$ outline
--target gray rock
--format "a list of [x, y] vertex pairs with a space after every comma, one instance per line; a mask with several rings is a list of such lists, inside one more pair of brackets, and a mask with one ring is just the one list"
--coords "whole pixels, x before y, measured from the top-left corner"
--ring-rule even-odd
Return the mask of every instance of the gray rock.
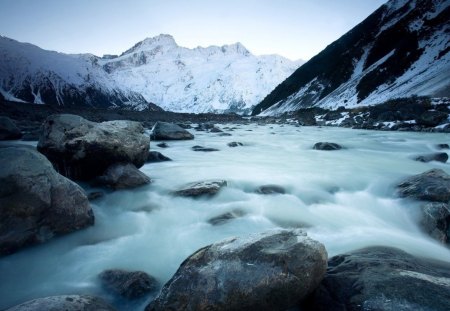
[[264, 186], [260, 186], [256, 191], [256, 193], [263, 194], [285, 194], [285, 192], [286, 192], [284, 188], [278, 185], [262, 185]]
[[129, 121], [111, 121], [99, 123], [92, 122], [75, 115], [64, 114], [49, 116], [43, 125], [43, 132], [40, 137], [37, 148], [40, 152], [46, 155], [60, 173], [72, 179], [88, 180], [100, 175], [110, 166], [117, 163], [131, 163], [139, 168], [147, 161], [149, 149], [149, 137], [144, 134], [144, 129], [140, 123]]
[[151, 179], [146, 175], [140, 171], [132, 164], [119, 164], [121, 163], [110, 166], [103, 175], [95, 179], [95, 185], [101, 185], [110, 187], [116, 190], [123, 189], [133, 188], [147, 184], [151, 183]]
[[327, 252], [322, 244], [307, 237], [305, 233], [298, 230], [274, 230], [263, 233], [241, 238], [231, 238], [202, 248], [186, 259], [172, 278], [164, 286], [156, 300], [146, 307], [146, 311], [169, 310], [213, 310], [217, 311], [226, 310], [286, 310], [313, 291], [324, 277], [327, 265]]
[[433, 169], [426, 172], [408, 178], [399, 184], [397, 186], [397, 194], [401, 197], [406, 197], [421, 200], [448, 203], [450, 200], [450, 176], [441, 169]]
[[84, 295], [64, 295], [62, 296], [55, 296], [40, 298], [26, 302], [11, 308], [10, 308], [5, 311], [115, 311], [115, 309], [111, 306], [101, 299], [97, 297]]
[[244, 216], [246, 213], [243, 211], [239, 209], [236, 209], [229, 212], [210, 218], [207, 222], [212, 225], [214, 226], [219, 225], [221, 225], [234, 219]]
[[156, 122], [152, 130], [151, 138], [156, 141], [161, 140], [189, 140], [194, 139], [194, 135], [189, 132], [176, 124], [164, 122]]
[[149, 154], [147, 161], [147, 163], [161, 162], [166, 161], [171, 161], [171, 159], [165, 156], [159, 152], [155, 151], [150, 151]]
[[450, 149], [450, 148], [449, 144], [444, 144], [445, 143], [441, 144], [437, 144], [436, 147], [438, 149]]
[[84, 191], [76, 184], [56, 172], [49, 161], [40, 153], [29, 148], [11, 148], [0, 148], [0, 158], [2, 162], [0, 169], [0, 255], [11, 254], [26, 246], [44, 242], [55, 236], [65, 234], [90, 226], [94, 224], [94, 215]]
[[0, 116], [0, 140], [14, 140], [19, 139], [23, 136], [20, 130], [10, 118], [2, 116]]
[[427, 162], [436, 161], [444, 163], [447, 162], [448, 158], [448, 154], [444, 152], [440, 152], [438, 153], [434, 153], [426, 154], [415, 157], [415, 160], [418, 161], [423, 162]]
[[202, 152], [210, 152], [219, 151], [219, 149], [209, 147], [205, 147], [197, 145], [195, 146], [193, 146], [192, 149], [193, 151]]
[[162, 143], [158, 143], [157, 146], [161, 148], [168, 148], [169, 146], [167, 143], [163, 142]]
[[229, 133], [225, 133], [223, 132], [218, 135], [219, 136], [223, 137], [227, 136], [231, 136], [233, 135]]
[[212, 196], [217, 194], [223, 187], [227, 186], [227, 182], [224, 180], [210, 180], [212, 181], [207, 181], [195, 182], [188, 184], [182, 188], [178, 190], [173, 192], [174, 195], [186, 197]]
[[438, 111], [427, 111], [422, 114], [419, 117], [416, 121], [419, 125], [422, 125], [430, 127], [434, 127], [440, 124], [446, 120], [447, 120], [448, 116], [448, 114], [444, 112]]
[[407, 311], [411, 310], [430, 311], [447, 311], [450, 300], [450, 263], [440, 262], [417, 258], [398, 249], [385, 247], [372, 247], [333, 257], [329, 260], [327, 274], [319, 287], [300, 308], [305, 311], [358, 311], [362, 310], [393, 311]]
[[117, 269], [109, 269], [111, 270], [106, 270], [99, 274], [103, 286], [108, 290], [115, 294], [128, 299], [133, 299], [140, 298], [158, 289], [159, 285], [158, 281], [154, 278], [146, 273], [141, 271], [128, 271]]
[[430, 236], [444, 244], [450, 244], [450, 206], [444, 203], [432, 202], [433, 203], [428, 203], [422, 206], [422, 210], [423, 216], [420, 224], [424, 231], [430, 235]]
[[244, 145], [240, 142], [231, 142], [227, 144], [229, 147], [235, 147], [242, 146]]
[[342, 149], [342, 145], [341, 147], [339, 144], [327, 142], [317, 142], [313, 147], [313, 149], [320, 150], [327, 150], [325, 151], [337, 150]]

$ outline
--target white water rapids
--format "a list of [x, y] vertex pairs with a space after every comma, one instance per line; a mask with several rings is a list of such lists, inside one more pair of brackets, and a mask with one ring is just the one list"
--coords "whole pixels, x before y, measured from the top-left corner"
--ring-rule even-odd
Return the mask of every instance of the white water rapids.
[[[439, 167], [450, 174], [450, 165], [436, 162], [422, 163], [411, 160], [414, 155], [436, 151], [435, 144], [450, 143], [449, 134], [369, 131], [334, 128], [300, 127], [277, 125], [260, 126], [252, 124], [237, 126], [230, 137], [222, 137], [214, 133], [190, 131], [195, 134], [195, 141], [168, 141], [169, 148], [163, 149], [151, 141], [151, 149], [162, 152], [174, 161], [147, 164], [140, 169], [153, 179], [153, 184], [136, 189], [109, 193], [92, 204], [96, 219], [93, 227], [55, 239], [47, 243], [23, 250], [13, 255], [0, 258], [0, 310], [33, 298], [62, 294], [95, 294], [105, 298], [120, 308], [142, 310], [148, 301], [141, 300], [128, 305], [115, 301], [101, 289], [97, 275], [105, 269], [116, 268], [145, 271], [163, 283], [170, 278], [184, 259], [199, 248], [227, 237], [244, 235], [278, 227], [304, 227], [309, 236], [322, 242], [331, 256], [371, 245], [383, 245], [397, 247], [415, 255], [450, 261], [450, 250], [424, 234], [417, 225], [419, 203], [394, 197], [395, 185], [406, 177]], [[229, 184], [216, 197], [199, 199], [173, 197], [170, 192], [189, 182], [223, 178]], [[246, 215], [217, 226], [209, 224], [208, 219], [236, 209], [244, 211]], [[286, 188], [286, 195], [261, 195], [254, 192], [257, 187], [266, 184], [275, 184]], [[337, 142], [346, 148], [338, 151], [316, 151], [311, 146], [320, 141]], [[190, 149], [195, 145], [218, 148], [219, 152], [195, 152]], [[241, 142], [245, 145], [231, 149], [226, 143], [234, 141]]]

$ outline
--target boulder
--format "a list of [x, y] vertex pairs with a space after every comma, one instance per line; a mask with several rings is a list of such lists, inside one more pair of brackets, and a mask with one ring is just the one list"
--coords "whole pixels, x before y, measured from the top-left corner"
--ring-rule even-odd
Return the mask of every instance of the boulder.
[[105, 186], [110, 187], [116, 190], [123, 189], [133, 188], [147, 184], [151, 183], [151, 179], [146, 175], [140, 171], [132, 164], [114, 164], [107, 169], [102, 176], [97, 177], [94, 183], [97, 185], [101, 185]]
[[404, 180], [404, 181], [397, 185], [397, 194], [401, 197], [406, 197], [421, 200], [439, 202], [448, 203], [450, 200], [450, 175], [440, 169], [433, 169], [423, 173], [412, 176]]
[[337, 150], [342, 149], [342, 146], [338, 144], [329, 142], [317, 142], [313, 147], [313, 149], [320, 150], [327, 150], [325, 151]]
[[210, 152], [219, 151], [219, 149], [209, 147], [205, 147], [197, 145], [195, 146], [193, 146], [192, 149], [193, 151], [206, 152]]
[[26, 246], [44, 242], [55, 236], [65, 234], [90, 226], [94, 224], [94, 215], [84, 191], [76, 184], [56, 172], [49, 161], [40, 153], [30, 148], [11, 147], [7, 148], [0, 148], [0, 157], [2, 161], [0, 168], [0, 255], [11, 254]]
[[284, 188], [278, 185], [264, 185], [257, 188], [256, 193], [261, 194], [285, 194], [285, 192], [286, 192]]
[[171, 159], [165, 156], [159, 152], [155, 151], [150, 151], [149, 154], [147, 161], [147, 163], [161, 162], [166, 161], [172, 161]]
[[326, 277], [318, 288], [302, 305], [301, 309], [305, 311], [326, 311], [395, 310], [403, 311], [410, 310], [426, 310], [441, 311], [448, 310], [450, 299], [450, 263], [440, 262], [417, 258], [403, 251], [394, 248], [382, 247], [370, 247], [330, 258]]
[[421, 207], [422, 211], [422, 218], [420, 224], [424, 231], [432, 237], [437, 240], [444, 244], [450, 244], [450, 207], [448, 204], [436, 202], [432, 202], [426, 204]]
[[242, 146], [244, 145], [240, 142], [231, 142], [227, 144], [229, 147], [235, 147]]
[[418, 117], [416, 121], [419, 125], [423, 125], [429, 127], [434, 127], [440, 124], [446, 120], [447, 120], [448, 116], [448, 114], [444, 112], [438, 111], [432, 110], [434, 111], [427, 111], [422, 114]]
[[115, 309], [111, 306], [101, 299], [97, 297], [84, 295], [63, 295], [61, 296], [54, 296], [36, 299], [29, 301], [8, 309], [6, 311], [78, 311], [115, 311]]
[[448, 154], [444, 152], [440, 152], [438, 153], [434, 153], [426, 154], [415, 157], [415, 160], [418, 161], [428, 163], [426, 162], [436, 161], [444, 163], [447, 162], [448, 158]]
[[87, 180], [100, 175], [110, 166], [117, 163], [131, 163], [139, 168], [147, 161], [149, 149], [149, 137], [144, 134], [144, 129], [140, 123], [129, 121], [111, 121], [99, 123], [92, 122], [75, 115], [64, 114], [49, 116], [43, 125], [43, 130], [38, 143], [38, 150], [46, 156], [60, 173], [72, 179]]
[[140, 271], [128, 271], [117, 269], [110, 269], [102, 272], [99, 276], [103, 286], [109, 291], [116, 295], [129, 299], [133, 299], [140, 298], [154, 291], [160, 286], [156, 279], [144, 272]]
[[231, 238], [202, 248], [186, 259], [175, 274], [164, 286], [159, 295], [151, 304], [147, 306], [146, 311], [169, 310], [213, 310], [217, 311], [226, 310], [230, 311], [235, 310], [285, 310], [291, 307], [314, 290], [324, 277], [327, 265], [327, 254], [324, 246], [320, 243], [307, 237], [305, 233], [298, 230], [275, 230], [240, 238]]
[[234, 219], [244, 216], [246, 213], [243, 211], [239, 209], [236, 209], [229, 212], [210, 218], [207, 222], [212, 225], [214, 226], [219, 225], [221, 225]]
[[151, 138], [156, 141], [161, 140], [189, 140], [194, 139], [194, 135], [189, 132], [176, 124], [164, 122], [156, 122], [152, 130]]
[[19, 139], [22, 137], [22, 133], [18, 127], [16, 125], [10, 118], [2, 116], [0, 116], [0, 140], [14, 140]]
[[217, 194], [223, 187], [227, 186], [227, 182], [224, 180], [210, 180], [212, 181], [207, 181], [195, 182], [188, 184], [178, 190], [173, 192], [174, 195], [186, 197], [212, 196]]

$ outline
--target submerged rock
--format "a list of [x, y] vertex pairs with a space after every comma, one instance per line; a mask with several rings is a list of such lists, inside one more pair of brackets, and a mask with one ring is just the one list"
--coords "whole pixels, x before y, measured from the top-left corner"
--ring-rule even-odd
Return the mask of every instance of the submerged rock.
[[226, 310], [259, 310], [263, 311], [285, 310], [293, 306], [317, 287], [325, 274], [327, 263], [327, 254], [324, 246], [320, 243], [307, 237], [305, 233], [298, 230], [275, 230], [240, 238], [231, 238], [202, 248], [186, 259], [172, 278], [164, 286], [156, 300], [146, 307], [146, 311], [169, 310], [213, 310], [217, 311]]
[[430, 236], [444, 244], [450, 244], [450, 206], [444, 203], [432, 202], [433, 203], [428, 203], [422, 206], [422, 211], [423, 215], [420, 224], [424, 231], [430, 235]]
[[320, 150], [327, 150], [325, 151], [337, 150], [342, 149], [342, 146], [336, 143], [326, 142], [317, 142], [313, 147], [313, 149]]
[[207, 147], [202, 147], [204, 146], [195, 145], [197, 146], [193, 146], [192, 149], [194, 151], [206, 152], [210, 152], [219, 151], [219, 149]]
[[441, 144], [437, 144], [436, 147], [438, 149], [450, 149], [450, 148], [449, 144], [444, 144], [445, 143]]
[[0, 140], [14, 140], [19, 139], [22, 137], [22, 133], [20, 130], [10, 118], [2, 116], [0, 116]]
[[195, 182], [188, 184], [182, 188], [178, 190], [173, 192], [174, 195], [188, 197], [211, 196], [215, 195], [219, 192], [221, 188], [227, 186], [227, 182], [224, 180], [210, 180], [212, 181], [207, 181]]
[[221, 225], [232, 220], [243, 216], [246, 214], [243, 210], [237, 209], [229, 212], [227, 212], [218, 216], [210, 218], [208, 221], [208, 223], [214, 226], [219, 225]]
[[157, 146], [161, 148], [168, 148], [169, 146], [167, 143], [163, 142], [162, 143], [158, 143]]
[[231, 142], [227, 144], [229, 147], [235, 147], [242, 146], [244, 145], [240, 142]]
[[140, 271], [128, 271], [117, 269], [110, 269], [102, 272], [99, 276], [105, 288], [115, 294], [128, 299], [133, 299], [140, 298], [154, 291], [160, 286], [156, 279], [144, 272]]
[[20, 148], [10, 147], [8, 148], [0, 148], [0, 156], [2, 163], [0, 170], [0, 255], [10, 254], [26, 246], [44, 242], [55, 236], [65, 234], [90, 226], [94, 224], [94, 215], [84, 191], [76, 184], [56, 172], [50, 162], [40, 153], [30, 148]]
[[448, 203], [450, 200], [450, 175], [440, 169], [433, 169], [423, 173], [409, 177], [404, 181], [397, 185], [397, 194], [401, 197], [407, 197], [420, 200]]
[[150, 151], [149, 154], [147, 161], [147, 163], [161, 162], [166, 161], [171, 161], [171, 159], [165, 156], [159, 152], [155, 151]]
[[278, 185], [262, 185], [264, 186], [260, 186], [255, 192], [259, 194], [285, 194], [286, 192], [284, 188]]
[[421, 155], [416, 157], [415, 158], [416, 161], [424, 162], [426, 163], [427, 162], [436, 161], [444, 163], [447, 162], [448, 158], [448, 154], [444, 152], [440, 152], [438, 153], [434, 153]]
[[8, 309], [5, 311], [76, 311], [115, 311], [115, 309], [100, 298], [92, 296], [82, 295], [65, 295], [61, 296], [54, 296], [36, 299], [29, 301]]
[[123, 189], [133, 188], [147, 184], [151, 182], [151, 179], [132, 164], [114, 164], [107, 169], [103, 175], [95, 179], [95, 185], [101, 185], [110, 187], [116, 190]]
[[131, 163], [140, 168], [148, 158], [150, 138], [144, 134], [144, 129], [140, 123], [129, 121], [111, 121], [99, 123], [92, 122], [75, 115], [63, 114], [48, 117], [43, 126], [43, 130], [38, 143], [38, 150], [45, 155], [54, 165], [60, 173], [72, 179], [88, 180], [100, 175], [110, 166], [117, 163]]
[[330, 258], [326, 277], [306, 302], [301, 306], [303, 311], [336, 311], [383, 310], [390, 311], [422, 310], [447, 311], [450, 300], [450, 264], [446, 263], [417, 258], [403, 251], [394, 248], [384, 247], [370, 247]]
[[194, 139], [194, 135], [189, 132], [183, 128], [176, 124], [164, 122], [156, 122], [152, 130], [151, 138], [156, 141], [161, 140], [189, 140]]

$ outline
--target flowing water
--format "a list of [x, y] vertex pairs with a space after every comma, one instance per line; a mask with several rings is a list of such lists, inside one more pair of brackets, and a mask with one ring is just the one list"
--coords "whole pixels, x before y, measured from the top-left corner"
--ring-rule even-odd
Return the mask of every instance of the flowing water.
[[[140, 169], [153, 179], [153, 184], [133, 190], [109, 193], [92, 204], [96, 218], [95, 226], [0, 259], [0, 309], [37, 297], [61, 294], [88, 293], [99, 295], [123, 309], [143, 309], [150, 298], [126, 304], [122, 301], [114, 301], [101, 289], [97, 275], [105, 269], [116, 268], [144, 271], [154, 276], [162, 283], [167, 281], [186, 257], [201, 247], [230, 236], [238, 236], [279, 227], [301, 227], [326, 246], [329, 256], [372, 245], [383, 245], [397, 247], [416, 255], [450, 261], [450, 251], [423, 233], [418, 226], [419, 203], [394, 197], [395, 184], [410, 175], [421, 173], [432, 168], [441, 168], [450, 174], [450, 165], [436, 162], [422, 163], [411, 160], [414, 155], [436, 151], [434, 146], [438, 143], [449, 143], [449, 134], [366, 131], [336, 128], [301, 127], [277, 125], [260, 126], [252, 124], [236, 126], [230, 137], [222, 137], [217, 134], [191, 131], [197, 136], [194, 141], [168, 141], [170, 148], [162, 149], [151, 143], [151, 149], [160, 151], [174, 161], [148, 164]], [[216, 197], [197, 199], [173, 197], [170, 192], [189, 182], [222, 178], [229, 183]], [[234, 210], [244, 211], [244, 216], [216, 226], [208, 224], [208, 219]], [[266, 184], [275, 184], [286, 188], [286, 195], [261, 195], [254, 192], [257, 187]], [[311, 148], [318, 141], [337, 142], [346, 148], [338, 151], [318, 151]], [[190, 149], [194, 144], [221, 149], [217, 152], [195, 152]], [[229, 148], [227, 143], [233, 141], [243, 142], [244, 146]]]

